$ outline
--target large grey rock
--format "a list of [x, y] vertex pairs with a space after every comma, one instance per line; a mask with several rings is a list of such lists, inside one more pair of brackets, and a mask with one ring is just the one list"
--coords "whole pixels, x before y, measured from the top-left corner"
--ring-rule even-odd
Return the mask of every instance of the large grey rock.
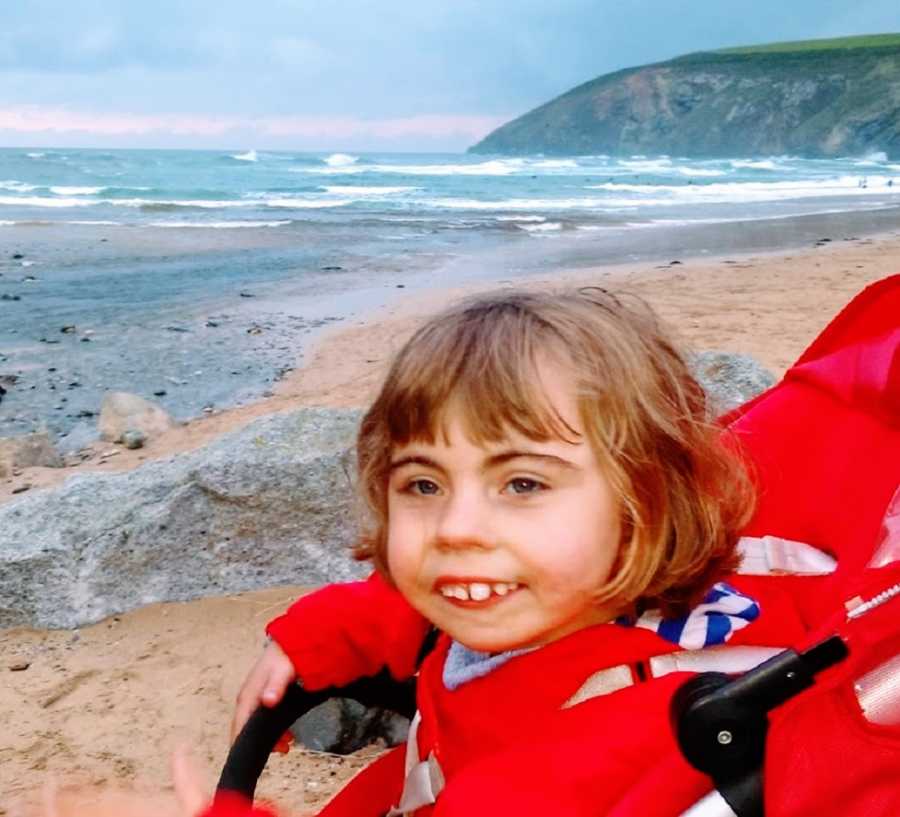
[[10, 475], [14, 469], [34, 466], [51, 467], [61, 467], [63, 463], [62, 457], [55, 447], [47, 431], [14, 437], [0, 438], [0, 477], [5, 477]]
[[718, 416], [734, 408], [751, 399], [775, 384], [776, 377], [752, 357], [740, 354], [715, 351], [705, 351], [693, 355], [691, 361], [692, 371], [708, 395], [712, 416]]
[[103, 399], [98, 425], [101, 439], [113, 442], [120, 442], [127, 431], [140, 431], [147, 437], [153, 438], [178, 425], [176, 421], [160, 406], [139, 396], [126, 392], [108, 392]]
[[347, 551], [355, 539], [352, 447], [359, 418], [358, 412], [307, 408], [296, 412], [263, 418], [201, 450], [148, 464], [129, 473], [75, 475], [59, 488], [27, 495], [0, 507], [0, 626], [75, 627], [152, 601], [188, 599], [286, 583], [322, 583], [361, 576], [367, 569], [353, 561]]

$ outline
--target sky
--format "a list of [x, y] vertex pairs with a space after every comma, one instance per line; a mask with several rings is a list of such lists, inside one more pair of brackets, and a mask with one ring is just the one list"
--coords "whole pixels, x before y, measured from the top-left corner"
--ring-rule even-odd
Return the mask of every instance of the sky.
[[4, 0], [0, 48], [0, 146], [166, 147], [291, 150], [462, 151], [501, 124], [598, 75], [695, 51], [775, 41], [900, 31], [899, 0], [476, 0], [145, 0]]

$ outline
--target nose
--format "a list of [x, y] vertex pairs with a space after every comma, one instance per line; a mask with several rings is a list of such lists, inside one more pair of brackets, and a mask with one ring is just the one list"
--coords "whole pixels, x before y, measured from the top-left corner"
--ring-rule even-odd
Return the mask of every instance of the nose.
[[478, 548], [490, 548], [490, 521], [486, 499], [476, 490], [456, 490], [443, 503], [436, 524], [436, 544], [443, 549]]

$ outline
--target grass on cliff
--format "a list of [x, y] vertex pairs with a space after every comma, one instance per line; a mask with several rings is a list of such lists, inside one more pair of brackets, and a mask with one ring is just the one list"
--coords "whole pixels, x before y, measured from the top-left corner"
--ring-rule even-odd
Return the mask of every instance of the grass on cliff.
[[840, 50], [862, 48], [876, 48], [890, 46], [900, 46], [900, 33], [888, 33], [886, 34], [862, 35], [837, 38], [799, 41], [782, 42], [751, 46], [722, 49], [711, 52], [717, 54], [757, 54], [787, 52]]

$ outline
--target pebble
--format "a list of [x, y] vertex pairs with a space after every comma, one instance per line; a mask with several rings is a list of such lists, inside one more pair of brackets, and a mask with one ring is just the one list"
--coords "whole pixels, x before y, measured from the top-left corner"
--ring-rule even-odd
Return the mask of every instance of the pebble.
[[76, 325], [65, 325], [60, 329], [61, 333], [67, 334], [71, 334], [76, 332]]
[[24, 483], [12, 489], [11, 494], [17, 494], [25, 492], [31, 489], [32, 485], [29, 483]]
[[9, 671], [16, 672], [23, 671], [27, 670], [30, 666], [30, 662], [26, 661], [19, 661], [21, 662], [16, 662], [9, 665]]
[[138, 430], [126, 430], [122, 436], [122, 442], [127, 449], [133, 450], [142, 448], [146, 440], [146, 435], [142, 432]]

